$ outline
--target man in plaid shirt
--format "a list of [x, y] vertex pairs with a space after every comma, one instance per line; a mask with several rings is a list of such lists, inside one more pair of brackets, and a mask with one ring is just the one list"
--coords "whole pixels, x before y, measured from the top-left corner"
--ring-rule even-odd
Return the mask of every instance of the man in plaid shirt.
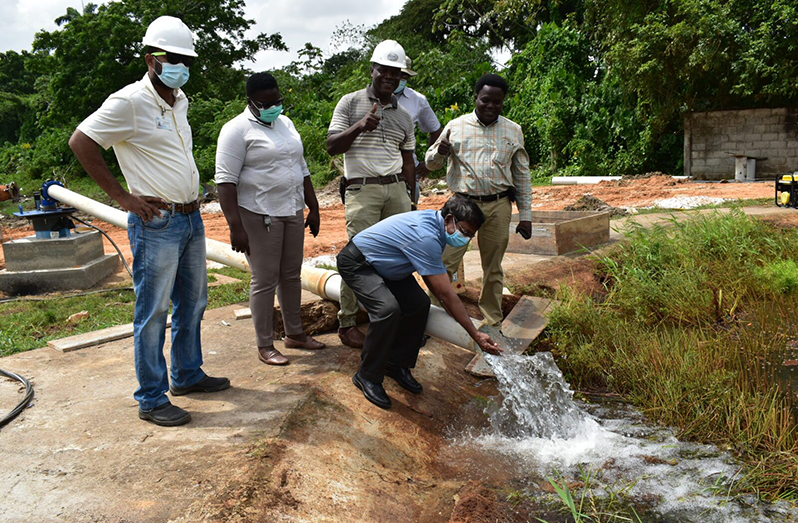
[[[451, 191], [474, 200], [487, 218], [477, 234], [483, 271], [483, 284], [479, 302], [480, 311], [489, 325], [499, 325], [503, 319], [501, 304], [504, 276], [501, 263], [509, 241], [509, 229], [512, 213], [512, 202], [516, 201], [520, 217], [516, 232], [528, 240], [531, 235], [531, 206], [532, 194], [528, 156], [524, 146], [524, 137], [520, 126], [500, 115], [508, 87], [506, 81], [496, 74], [485, 74], [477, 82], [475, 88], [475, 110], [448, 123], [436, 143], [428, 150], [425, 160], [429, 171], [441, 168], [448, 156], [447, 183]], [[443, 260], [450, 278], [457, 269], [467, 249], [467, 244], [460, 247], [447, 246], [443, 254]]]

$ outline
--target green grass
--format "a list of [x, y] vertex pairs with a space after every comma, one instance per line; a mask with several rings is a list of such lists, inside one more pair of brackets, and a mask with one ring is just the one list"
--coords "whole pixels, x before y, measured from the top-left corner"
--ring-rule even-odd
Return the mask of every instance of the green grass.
[[[0, 322], [3, 326], [0, 332], [0, 357], [41, 347], [51, 340], [132, 322], [135, 297], [133, 291], [120, 288], [109, 292], [71, 297], [52, 297], [33, 301], [25, 299], [0, 303]], [[208, 310], [248, 300], [250, 273], [232, 268], [209, 269], [209, 281], [215, 279], [211, 274], [220, 273], [242, 281], [209, 287]], [[66, 325], [68, 316], [85, 310], [90, 314], [87, 318], [73, 325]]]
[[628, 241], [595, 260], [608, 293], [600, 303], [563, 289], [559, 294], [562, 304], [551, 314], [549, 341], [563, 357], [558, 361], [572, 384], [580, 390], [601, 389], [617, 392], [641, 408], [653, 421], [677, 427], [681, 438], [717, 444], [732, 451], [749, 465], [747, 476], [737, 487], [771, 498], [798, 499], [798, 404], [792, 391], [775, 377], [771, 362], [798, 333], [798, 270], [792, 260], [798, 259], [798, 229], [780, 229], [735, 210], [671, 222], [670, 227], [644, 228], [630, 224]]

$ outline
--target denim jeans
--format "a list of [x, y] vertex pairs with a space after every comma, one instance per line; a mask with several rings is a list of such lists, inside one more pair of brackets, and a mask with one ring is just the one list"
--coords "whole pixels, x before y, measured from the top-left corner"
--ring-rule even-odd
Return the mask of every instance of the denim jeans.
[[163, 349], [170, 298], [173, 306], [171, 333], [171, 362], [170, 375], [173, 388], [192, 386], [206, 376], [201, 369], [202, 361], [200, 334], [201, 321], [207, 302], [207, 286], [204, 227], [199, 210], [188, 214], [163, 210], [160, 215], [146, 222], [133, 213], [128, 213], [128, 235], [133, 256], [132, 272], [136, 299], [134, 317], [134, 354], [136, 374], [139, 386], [133, 395], [143, 411], [150, 410], [168, 402], [165, 394], [169, 387]]

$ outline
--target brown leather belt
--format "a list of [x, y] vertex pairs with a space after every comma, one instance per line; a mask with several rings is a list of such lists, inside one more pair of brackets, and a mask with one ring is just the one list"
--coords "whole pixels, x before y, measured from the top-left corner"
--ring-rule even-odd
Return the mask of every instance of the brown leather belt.
[[153, 204], [160, 209], [168, 210], [185, 214], [189, 214], [199, 209], [200, 205], [198, 200], [188, 203], [182, 203], [184, 204], [165, 202], [157, 202]]
[[386, 185], [405, 181], [404, 175], [399, 174], [392, 175], [389, 175], [377, 177], [366, 177], [347, 179], [346, 181], [346, 185], [375, 184]]
[[480, 196], [475, 195], [471, 195], [464, 193], [457, 193], [458, 195], [469, 198], [469, 199], [482, 202], [493, 202], [505, 197], [509, 197], [512, 193], [511, 189], [497, 194]]

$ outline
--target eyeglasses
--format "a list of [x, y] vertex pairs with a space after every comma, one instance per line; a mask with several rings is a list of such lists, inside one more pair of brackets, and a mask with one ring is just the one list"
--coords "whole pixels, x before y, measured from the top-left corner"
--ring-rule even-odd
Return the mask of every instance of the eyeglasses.
[[461, 227], [460, 227], [458, 222], [452, 213], [452, 217], [455, 227], [455, 229], [459, 231], [464, 236], [470, 239], [474, 239], [474, 235], [470, 234], [469, 234]]
[[283, 105], [284, 101], [282, 97], [272, 102], [260, 102], [255, 100], [249, 99], [249, 100], [257, 109], [264, 110], [274, 106]]
[[167, 62], [171, 64], [177, 64], [181, 63], [187, 67], [191, 67], [195, 61], [195, 57], [188, 56], [170, 52], [162, 51], [150, 53], [154, 57], [162, 56], [166, 56]]

